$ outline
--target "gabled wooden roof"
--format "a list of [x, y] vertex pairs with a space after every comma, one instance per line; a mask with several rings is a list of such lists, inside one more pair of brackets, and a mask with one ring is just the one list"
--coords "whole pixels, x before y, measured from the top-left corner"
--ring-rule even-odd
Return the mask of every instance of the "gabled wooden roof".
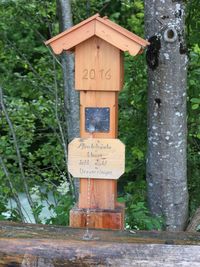
[[108, 17], [101, 18], [99, 14], [97, 14], [89, 18], [76, 25], [45, 42], [46, 45], [50, 45], [53, 50], [55, 54], [60, 54], [63, 50], [68, 51], [73, 50], [75, 46], [88, 39], [93, 36], [97, 36], [107, 42], [121, 50], [125, 52], [126, 51], [130, 53], [131, 55], [135, 55], [141, 52], [149, 43], [145, 40], [136, 35], [113, 22], [106, 18]]

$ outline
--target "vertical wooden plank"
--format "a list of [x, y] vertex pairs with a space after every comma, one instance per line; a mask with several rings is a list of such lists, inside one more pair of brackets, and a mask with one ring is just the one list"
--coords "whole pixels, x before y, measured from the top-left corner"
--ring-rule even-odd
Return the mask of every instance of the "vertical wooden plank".
[[113, 92], [85, 91], [80, 91], [80, 136], [86, 138], [87, 138], [91, 137], [91, 134], [85, 131], [85, 108], [88, 107], [109, 107], [110, 109], [110, 131], [107, 133], [94, 133], [93, 136], [95, 138], [116, 138], [117, 136], [117, 127], [116, 122], [118, 119], [118, 92]]
[[[80, 137], [87, 138], [117, 138], [118, 130], [118, 91], [122, 89], [123, 85], [123, 56], [121, 51], [115, 47], [97, 37], [93, 37], [75, 47], [75, 86], [77, 90], [80, 90]], [[80, 190], [78, 206], [78, 210], [74, 209], [71, 212], [70, 225], [74, 226], [76, 215], [78, 212], [79, 216], [78, 223], [79, 227], [85, 227], [84, 220], [85, 213], [84, 209], [89, 208], [93, 210], [93, 217], [89, 219], [96, 225], [94, 227], [102, 228], [123, 229], [123, 215], [124, 209], [118, 210], [117, 197], [117, 180], [95, 179], [90, 179], [89, 183], [87, 178], [80, 178]], [[110, 128], [108, 132], [94, 132], [93, 134], [86, 131], [85, 126], [85, 108], [109, 108], [110, 112]], [[112, 227], [106, 220], [106, 218], [111, 218], [115, 218]], [[107, 213], [103, 214], [106, 209], [112, 211], [112, 216]], [[119, 225], [116, 218], [122, 218]]]
[[120, 80], [120, 87], [123, 88], [124, 84], [124, 54], [121, 50], [120, 53], [120, 78], [119, 76]]
[[[87, 91], [80, 91], [80, 136], [84, 138], [88, 138], [92, 136], [91, 133], [86, 132], [85, 127], [85, 107], [110, 107], [110, 131], [107, 133], [93, 133], [92, 137], [101, 138], [117, 138], [117, 131], [118, 105], [118, 92], [109, 92]], [[90, 204], [88, 201], [88, 179], [80, 179], [80, 191], [78, 208], [87, 208], [110, 209], [115, 209], [116, 205], [117, 191], [117, 180], [95, 179], [90, 179], [90, 193], [89, 191], [90, 199]]]

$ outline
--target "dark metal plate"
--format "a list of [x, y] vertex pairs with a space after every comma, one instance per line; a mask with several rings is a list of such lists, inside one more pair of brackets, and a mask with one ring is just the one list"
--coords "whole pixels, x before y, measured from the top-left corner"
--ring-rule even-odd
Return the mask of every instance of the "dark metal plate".
[[98, 108], [88, 107], [86, 108], [85, 109], [85, 130], [92, 133], [95, 132], [109, 132], [110, 130], [110, 108], [107, 107], [103, 108]]

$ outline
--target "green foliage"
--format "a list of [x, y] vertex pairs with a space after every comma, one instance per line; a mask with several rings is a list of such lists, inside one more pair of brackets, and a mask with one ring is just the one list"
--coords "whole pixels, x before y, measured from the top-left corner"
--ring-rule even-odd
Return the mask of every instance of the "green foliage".
[[102, 0], [98, 1], [94, 0], [82, 0], [84, 1], [73, 0], [72, 5], [73, 17], [75, 24], [98, 12], [102, 16], [109, 16], [109, 20], [110, 19], [116, 22], [139, 35], [144, 36], [144, 4], [142, 0], [136, 0], [132, 1], [128, 0]]
[[47, 225], [48, 224], [67, 225], [69, 224], [69, 212], [72, 207], [73, 201], [72, 194], [71, 196], [70, 190], [70, 186], [68, 182], [64, 180], [63, 180], [57, 188], [53, 192], [54, 199], [57, 201], [55, 203], [50, 205], [48, 210], [52, 210], [54, 214], [50, 219], [46, 220]]
[[6, 220], [6, 216], [3, 214], [7, 212], [6, 203], [6, 199], [2, 196], [4, 195], [0, 194], [0, 220]]
[[[65, 180], [60, 180], [60, 185], [58, 186], [54, 183], [52, 182], [50, 187], [49, 182], [49, 180], [53, 178], [51, 177], [45, 179], [45, 183], [43, 188], [42, 189], [41, 185], [37, 186], [33, 186], [30, 191], [32, 198], [34, 201], [35, 208], [34, 208], [33, 212], [39, 219], [40, 223], [43, 222], [47, 224], [68, 225], [69, 221], [69, 212], [72, 207], [73, 203], [73, 199], [70, 191], [70, 187], [69, 183]], [[44, 204], [48, 206], [49, 213], [51, 214], [50, 218], [42, 218], [42, 209], [44, 208]], [[65, 179], [65, 175], [61, 175], [63, 179]]]
[[[49, 206], [54, 215], [46, 223], [66, 224], [72, 202], [70, 194], [65, 197], [59, 194], [56, 188], [62, 181], [66, 168], [61, 138], [58, 126], [58, 119], [55, 115], [56, 108], [66, 136], [66, 128], [63, 117], [63, 105], [62, 80], [60, 64], [56, 64], [56, 71], [53, 66], [53, 59], [48, 49], [44, 46], [43, 41], [58, 33], [58, 19], [56, 15], [56, 8], [55, 1], [39, 1], [34, 0], [30, 2], [23, 0], [12, 1], [12, 0], [0, 2], [0, 13], [1, 17], [0, 28], [1, 35], [0, 48], [0, 78], [4, 91], [4, 100], [6, 108], [14, 129], [22, 160], [22, 164], [29, 189], [44, 186], [47, 191], [53, 192], [56, 203]], [[144, 180], [145, 172], [145, 143], [146, 137], [145, 133], [146, 117], [146, 85], [145, 62], [144, 57], [132, 58], [126, 54], [125, 59], [126, 74], [124, 91], [120, 97], [120, 137], [127, 145], [127, 161], [125, 181], [138, 178]], [[130, 30], [143, 36], [143, 1], [112, 0], [90, 1], [90, 7], [87, 7], [88, 1], [80, 1], [72, 0], [72, 6], [74, 23], [78, 23], [89, 15], [99, 12], [102, 16], [107, 15], [113, 20]], [[9, 125], [4, 114], [2, 114], [0, 139], [1, 143], [0, 150], [10, 178], [13, 182], [13, 186], [17, 192], [23, 192], [24, 188], [19, 165], [19, 159], [16, 153], [16, 148]], [[1, 194], [7, 200], [13, 193], [6, 178], [5, 173], [0, 169]], [[40, 197], [34, 204], [33, 214], [40, 219], [43, 201], [47, 200], [47, 194], [40, 192]], [[16, 215], [11, 217], [15, 220], [20, 220], [15, 208]], [[57, 93], [55, 89], [55, 77], [57, 81]], [[15, 20], [11, 19], [15, 13]], [[30, 190], [31, 196], [35, 194]]]
[[125, 84], [124, 88], [119, 97], [119, 137], [126, 145], [126, 175], [125, 173], [126, 180], [140, 179], [144, 179], [145, 175], [145, 163], [146, 141], [146, 106], [147, 94], [146, 73], [145, 60], [143, 55], [137, 58], [133, 58], [126, 54], [125, 59]]
[[128, 229], [145, 230], [162, 230], [164, 225], [162, 224], [164, 223], [163, 218], [159, 217], [155, 217], [151, 216], [149, 211], [147, 207], [146, 198], [146, 183], [143, 181], [137, 181], [133, 182], [129, 182], [126, 187], [125, 189], [127, 193], [126, 194], [125, 198], [126, 210], [126, 228]]
[[[22, 166], [27, 185], [31, 194], [30, 188], [37, 186], [41, 187], [45, 184], [46, 190], [51, 190], [56, 193], [56, 186], [61, 183], [62, 175], [66, 170], [66, 166], [58, 124], [56, 112], [63, 127], [63, 132], [67, 131], [63, 121], [63, 94], [61, 88], [61, 68], [58, 63], [54, 70], [53, 58], [49, 51], [42, 42], [58, 32], [58, 23], [56, 20], [56, 5], [55, 1], [40, 1], [36, 0], [29, 2], [22, 0], [15, 1], [9, 0], [0, 2], [0, 14], [1, 18], [0, 27], [1, 36], [0, 47], [0, 79], [4, 92], [4, 104], [15, 134], [21, 157], [21, 161], [16, 151], [16, 143], [5, 113], [1, 112], [0, 129], [0, 154], [6, 167], [7, 177], [4, 169], [0, 168], [0, 181], [1, 185], [0, 194], [5, 200], [5, 206], [8, 199], [13, 196], [13, 189], [10, 188], [9, 178], [16, 193], [24, 192], [24, 187], [23, 178], [20, 166]], [[41, 202], [34, 201], [34, 207], [32, 211], [35, 216], [39, 218], [43, 206]], [[11, 208], [10, 219], [19, 221], [20, 217], [16, 208]], [[57, 88], [55, 88], [55, 78], [57, 83]], [[59, 200], [55, 202], [59, 204]]]
[[[67, 177], [66, 165], [60, 131], [58, 125], [58, 118], [62, 126], [65, 137], [68, 135], [63, 115], [62, 73], [58, 58], [53, 58], [49, 50], [43, 42], [59, 32], [58, 18], [59, 14], [56, 14], [56, 1], [38, 0], [27, 1], [23, 0], [9, 0], [0, 2], [0, 85], [4, 90], [4, 101], [9, 117], [14, 129], [22, 160], [22, 164], [29, 190], [34, 200], [34, 206], [33, 213], [40, 219], [44, 202], [48, 203], [48, 192], [52, 193], [56, 201], [48, 204], [53, 216], [45, 222], [66, 225], [69, 219], [69, 210], [73, 204], [70, 190], [63, 195], [59, 188]], [[146, 131], [147, 83], [145, 54], [134, 58], [125, 53], [125, 86], [119, 97], [119, 137], [126, 145], [126, 173], [119, 181], [119, 188], [126, 203], [126, 222], [129, 227], [135, 229], [162, 229], [164, 219], [151, 217], [147, 207], [145, 177]], [[187, 15], [186, 23], [189, 52], [188, 85], [188, 179], [190, 195], [190, 207], [192, 213], [200, 204], [200, 185], [199, 181], [200, 151], [200, 59], [199, 26], [200, 21], [199, 0], [186, 1], [187, 5], [186, 11]], [[144, 1], [140, 0], [94, 0], [86, 1], [72, 0], [73, 19], [75, 24], [88, 17], [98, 12], [102, 16], [107, 16], [124, 27], [144, 37]], [[15, 207], [8, 210], [7, 202], [13, 194], [24, 191], [15, 142], [5, 114], [1, 111], [0, 130], [0, 153], [8, 173], [7, 177], [4, 170], [0, 167], [0, 219], [6, 219], [5, 213], [10, 211], [10, 220], [20, 220], [19, 213]], [[14, 189], [10, 188], [8, 177], [12, 181]], [[34, 199], [35, 193], [38, 198]], [[40, 190], [44, 187], [45, 191]]]
[[50, 206], [50, 210], [51, 210], [56, 214], [49, 219], [45, 221], [47, 222], [45, 223], [49, 224], [64, 225], [68, 225], [69, 223], [69, 212], [72, 207], [72, 203], [73, 203], [71, 195], [67, 195], [63, 196], [62, 195], [58, 195], [57, 197], [57, 201], [56, 205], [52, 205]]
[[200, 188], [199, 179], [200, 154], [200, 93], [199, 95], [200, 90], [200, 86], [199, 82], [200, 78], [200, 49], [199, 44], [195, 43], [190, 47], [188, 74], [188, 134], [188, 184], [190, 196], [190, 210], [192, 215], [200, 205], [200, 199], [199, 192]]
[[198, 9], [199, 5], [199, 0], [187, 0], [186, 3], [186, 15], [187, 13], [186, 20], [187, 38], [189, 47], [191, 47], [195, 44], [197, 44], [199, 47], [200, 45], [199, 33], [200, 21], [200, 13]]
[[200, 102], [200, 98], [193, 98], [191, 99], [192, 105], [192, 109], [194, 110], [199, 108]]

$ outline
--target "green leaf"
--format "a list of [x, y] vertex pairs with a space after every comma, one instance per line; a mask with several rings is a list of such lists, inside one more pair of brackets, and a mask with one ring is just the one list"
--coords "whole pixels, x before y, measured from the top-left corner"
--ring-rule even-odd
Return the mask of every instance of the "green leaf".
[[200, 104], [200, 98], [192, 98], [190, 101], [193, 103]]
[[118, 197], [117, 200], [119, 203], [124, 203], [125, 201], [124, 197]]
[[194, 104], [193, 106], [192, 104], [192, 109], [195, 110], [199, 108], [199, 104]]

